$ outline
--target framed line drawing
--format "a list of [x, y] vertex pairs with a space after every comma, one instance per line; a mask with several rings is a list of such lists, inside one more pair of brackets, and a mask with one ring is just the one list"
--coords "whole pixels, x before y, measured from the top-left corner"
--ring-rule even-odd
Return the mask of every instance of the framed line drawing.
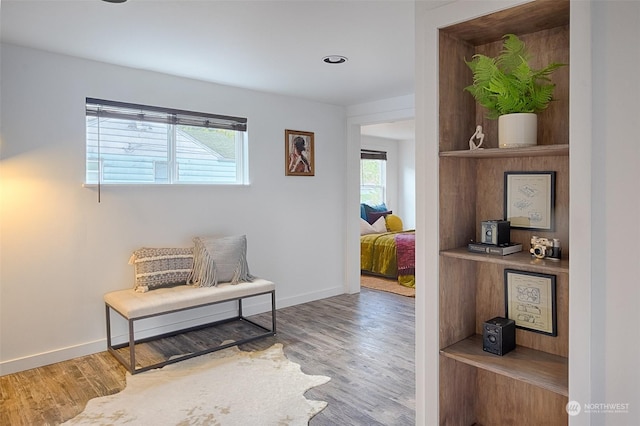
[[505, 289], [505, 317], [514, 320], [517, 328], [519, 328], [552, 336], [557, 336], [556, 284], [556, 276], [553, 275], [505, 269], [504, 273]]
[[291, 130], [285, 129], [285, 176], [314, 176], [314, 158], [315, 154], [314, 149], [314, 132]]
[[554, 210], [555, 206], [555, 185], [556, 171], [526, 172], [516, 172], [506, 171], [504, 175], [504, 219], [510, 221], [511, 228], [535, 230], [554, 231], [555, 222]]

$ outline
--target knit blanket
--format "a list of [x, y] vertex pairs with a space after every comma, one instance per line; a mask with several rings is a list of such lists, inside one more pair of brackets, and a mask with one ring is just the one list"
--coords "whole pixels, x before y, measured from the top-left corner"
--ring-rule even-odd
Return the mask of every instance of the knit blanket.
[[411, 232], [412, 233], [399, 233], [395, 235], [397, 255], [397, 263], [398, 275], [415, 275], [415, 233]]

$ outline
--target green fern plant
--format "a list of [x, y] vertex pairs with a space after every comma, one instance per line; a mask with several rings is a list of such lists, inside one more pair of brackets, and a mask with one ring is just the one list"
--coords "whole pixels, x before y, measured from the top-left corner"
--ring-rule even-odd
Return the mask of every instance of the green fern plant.
[[481, 54], [474, 55], [471, 61], [465, 61], [473, 73], [473, 84], [464, 89], [472, 94], [478, 103], [488, 109], [488, 118], [495, 119], [501, 115], [513, 113], [538, 113], [546, 108], [551, 100], [555, 86], [549, 78], [550, 74], [566, 64], [553, 63], [539, 70], [533, 70], [529, 64], [530, 56], [527, 51], [524, 43], [514, 34], [506, 34], [504, 38], [503, 51], [494, 59]]

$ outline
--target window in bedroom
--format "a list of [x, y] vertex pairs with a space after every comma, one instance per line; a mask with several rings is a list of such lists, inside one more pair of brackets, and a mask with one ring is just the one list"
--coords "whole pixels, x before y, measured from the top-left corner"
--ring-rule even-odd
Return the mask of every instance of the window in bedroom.
[[246, 172], [247, 118], [236, 117], [87, 98], [86, 105], [86, 184], [247, 184]]
[[372, 206], [381, 204], [386, 202], [386, 169], [387, 153], [384, 151], [366, 150], [364, 148], [361, 152], [360, 173], [361, 189], [360, 202], [365, 203]]

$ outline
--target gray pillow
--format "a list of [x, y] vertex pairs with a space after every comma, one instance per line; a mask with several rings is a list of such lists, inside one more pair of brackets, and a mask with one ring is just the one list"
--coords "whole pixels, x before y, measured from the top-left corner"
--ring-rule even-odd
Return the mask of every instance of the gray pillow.
[[228, 282], [232, 284], [249, 281], [253, 279], [249, 272], [246, 256], [247, 244], [245, 235], [238, 236], [218, 237], [194, 237], [194, 265], [186, 283], [204, 287], [215, 286], [219, 283], [224, 283]]
[[194, 255], [194, 250], [192, 246], [189, 248], [141, 248], [133, 252], [129, 262], [135, 266], [135, 290], [138, 292], [144, 292], [159, 288], [178, 285], [183, 285], [187, 283], [187, 279], [192, 270]]

